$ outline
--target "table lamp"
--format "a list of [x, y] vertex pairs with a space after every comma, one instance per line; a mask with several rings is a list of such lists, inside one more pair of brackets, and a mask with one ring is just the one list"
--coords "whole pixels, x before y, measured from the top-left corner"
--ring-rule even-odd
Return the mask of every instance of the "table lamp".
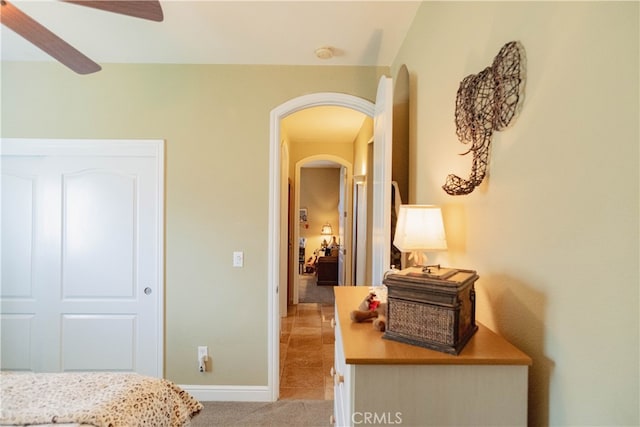
[[410, 252], [409, 260], [413, 259], [416, 266], [422, 267], [425, 272], [427, 258], [424, 252], [429, 251], [442, 251], [447, 249], [447, 245], [442, 216], [440, 207], [433, 205], [401, 205], [399, 211], [393, 245], [403, 252]]

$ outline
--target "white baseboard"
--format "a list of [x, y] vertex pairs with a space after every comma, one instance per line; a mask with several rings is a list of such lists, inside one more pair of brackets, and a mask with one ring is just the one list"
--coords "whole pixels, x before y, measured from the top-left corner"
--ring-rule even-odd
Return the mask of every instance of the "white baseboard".
[[204, 385], [181, 385], [179, 386], [200, 401], [228, 401], [251, 402], [269, 402], [273, 401], [271, 389], [267, 386], [226, 386]]

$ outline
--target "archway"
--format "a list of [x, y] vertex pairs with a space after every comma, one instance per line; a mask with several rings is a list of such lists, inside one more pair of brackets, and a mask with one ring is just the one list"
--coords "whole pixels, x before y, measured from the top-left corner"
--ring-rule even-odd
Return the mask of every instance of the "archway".
[[[337, 156], [325, 154], [319, 154], [300, 159], [295, 165], [295, 183], [301, 183], [301, 169], [307, 165], [319, 161], [327, 161], [338, 165], [345, 170], [346, 179], [349, 184], [352, 180], [352, 164]], [[296, 184], [294, 194], [294, 212], [298, 212], [302, 206], [300, 205], [301, 191], [301, 186]], [[346, 206], [351, 206], [352, 198], [350, 188], [346, 188], [345, 194], [342, 197], [342, 203]], [[351, 248], [351, 232], [349, 226], [349, 231], [345, 232], [342, 244], [347, 248]], [[298, 302], [298, 293], [299, 279], [296, 274], [294, 282], [293, 300], [294, 304]], [[299, 228], [295, 228], [293, 235], [293, 243], [298, 242], [300, 237]], [[349, 209], [349, 214], [345, 221], [348, 225], [351, 221], [351, 214]], [[351, 253], [344, 262], [350, 264]], [[350, 266], [346, 271], [347, 277], [350, 273]], [[338, 224], [334, 223], [334, 226]]]
[[374, 104], [367, 100], [351, 95], [339, 93], [325, 92], [301, 96], [288, 101], [278, 106], [271, 111], [270, 120], [270, 153], [269, 194], [268, 277], [268, 348], [269, 356], [268, 385], [273, 401], [277, 400], [279, 393], [279, 341], [280, 307], [283, 295], [286, 306], [286, 292], [279, 293], [279, 287], [281, 283], [286, 283], [287, 267], [287, 245], [280, 242], [287, 242], [287, 230], [283, 226], [282, 197], [288, 184], [281, 179], [284, 166], [282, 160], [282, 146], [280, 124], [281, 120], [291, 114], [306, 108], [318, 106], [339, 106], [353, 109], [372, 117], [374, 116]]

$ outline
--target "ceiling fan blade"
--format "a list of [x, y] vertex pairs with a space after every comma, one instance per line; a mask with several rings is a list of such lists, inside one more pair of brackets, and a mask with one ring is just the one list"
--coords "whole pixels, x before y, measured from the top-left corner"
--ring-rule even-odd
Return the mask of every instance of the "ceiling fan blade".
[[10, 3], [5, 0], [1, 0], [0, 22], [69, 68], [79, 74], [88, 74], [101, 70], [101, 66], [90, 59], [79, 51]]
[[154, 21], [159, 22], [163, 21], [163, 12], [159, 0], [76, 0], [63, 0], [65, 2], [94, 8], [102, 10], [125, 15]]

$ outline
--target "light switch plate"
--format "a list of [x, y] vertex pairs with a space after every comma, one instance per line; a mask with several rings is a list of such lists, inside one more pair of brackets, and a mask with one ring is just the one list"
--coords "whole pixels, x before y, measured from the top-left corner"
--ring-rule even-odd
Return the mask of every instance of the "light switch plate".
[[241, 251], [234, 251], [233, 254], [233, 266], [236, 267], [243, 267], [243, 257], [244, 259], [243, 252]]

